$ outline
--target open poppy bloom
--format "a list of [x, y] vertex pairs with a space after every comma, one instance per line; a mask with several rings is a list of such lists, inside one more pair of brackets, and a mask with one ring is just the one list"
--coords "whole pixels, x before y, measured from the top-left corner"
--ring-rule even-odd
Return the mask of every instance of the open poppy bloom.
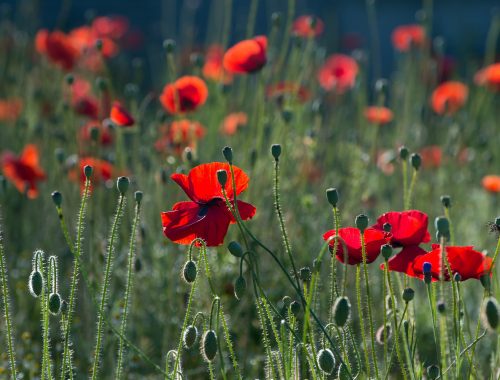
[[[226, 205], [222, 194], [222, 190], [217, 178], [217, 170], [226, 170], [230, 174], [229, 164], [225, 163], [214, 162], [197, 166], [190, 170], [188, 175], [174, 173], [171, 178], [180, 186], [191, 200], [174, 204], [172, 211], [161, 213], [162, 222], [164, 235], [174, 242], [180, 244], [189, 245], [196, 237], [204, 240], [208, 246], [217, 246], [222, 244], [228, 229], [229, 224], [237, 223]], [[249, 178], [240, 168], [233, 166], [237, 196], [248, 187]], [[242, 220], [252, 219], [257, 209], [251, 204], [237, 200], [237, 206]], [[233, 199], [233, 186], [231, 176], [229, 175], [225, 188], [228, 199]]]
[[[360, 229], [353, 227], [340, 228], [338, 232], [339, 239], [337, 245], [336, 257], [341, 263], [345, 263], [344, 243], [347, 249], [347, 264], [352, 265], [362, 264], [363, 260], [362, 255], [361, 238]], [[383, 231], [378, 230], [370, 227], [370, 228], [365, 229], [364, 234], [366, 253], [366, 262], [369, 263], [373, 262], [379, 256], [380, 252], [381, 246], [387, 243], [387, 234]], [[334, 248], [336, 232], [335, 230], [330, 230], [323, 235], [323, 239], [330, 242], [329, 243], [330, 252]]]
[[129, 23], [127, 18], [123, 16], [101, 16], [95, 18], [92, 23], [91, 28], [99, 38], [109, 38], [114, 40], [118, 40], [122, 38], [126, 33], [129, 28]]
[[184, 150], [186, 148], [196, 149], [197, 141], [204, 137], [206, 133], [206, 129], [199, 122], [185, 119], [173, 121], [170, 125], [163, 126], [160, 132], [161, 136], [155, 143], [155, 149], [160, 152], [167, 152], [172, 149], [174, 154], [180, 155]]
[[14, 184], [14, 185], [19, 192], [27, 194], [28, 198], [33, 199], [38, 196], [38, 192], [37, 183], [45, 179], [46, 177], [45, 173], [39, 165], [39, 153], [36, 145], [31, 144], [26, 145], [20, 157], [16, 157], [13, 153], [9, 152], [4, 153], [1, 158], [2, 171], [5, 177]]
[[500, 91], [500, 63], [496, 63], [488, 66], [482, 69], [477, 72], [474, 78], [475, 83], [482, 86], [485, 86], [493, 90]]
[[208, 88], [203, 80], [195, 76], [183, 76], [174, 82], [166, 85], [160, 97], [160, 101], [164, 108], [173, 114], [182, 113], [193, 111], [205, 103], [208, 96]]
[[435, 113], [442, 115], [445, 114], [450, 115], [456, 113], [461, 108], [462, 108], [466, 101], [468, 96], [468, 89], [466, 85], [460, 82], [454, 81], [448, 81], [438, 86], [433, 92], [431, 96], [431, 105]]
[[228, 135], [234, 135], [237, 131], [239, 127], [243, 127], [247, 124], [248, 120], [247, 114], [243, 112], [234, 112], [236, 113], [231, 113], [225, 117], [222, 123], [221, 130], [223, 134]]
[[110, 146], [113, 142], [113, 136], [111, 131], [107, 123], [100, 122], [99, 120], [92, 120], [84, 124], [80, 129], [80, 133], [79, 135], [81, 140], [85, 142], [91, 142], [92, 138], [93, 129], [97, 130], [97, 141], [100, 145], [105, 146]]
[[323, 32], [324, 28], [324, 24], [322, 20], [314, 16], [308, 15], [299, 16], [293, 23], [292, 28], [293, 34], [304, 38], [313, 37], [319, 36]]
[[385, 223], [389, 223], [391, 226], [391, 233], [390, 244], [396, 247], [404, 247], [416, 245], [429, 242], [431, 238], [428, 229], [428, 215], [418, 210], [409, 210], [400, 212], [391, 211], [383, 214], [378, 218], [376, 223], [371, 227], [383, 232], [383, 227]]
[[373, 124], [380, 125], [386, 124], [392, 121], [393, 117], [393, 112], [388, 108], [380, 106], [370, 106], [365, 109], [364, 115], [368, 122]]
[[266, 96], [269, 98], [277, 98], [282, 97], [287, 95], [291, 95], [296, 96], [298, 100], [302, 103], [306, 102], [310, 99], [311, 95], [310, 91], [306, 88], [297, 83], [291, 82], [280, 82], [275, 84], [269, 85], [266, 89]]
[[[482, 253], [474, 250], [472, 246], [446, 246], [445, 249], [448, 262], [452, 273], [450, 274], [446, 265], [443, 271], [445, 281], [449, 281], [455, 273], [460, 274], [461, 280], [474, 279], [479, 279], [484, 275], [490, 273], [492, 262], [492, 258], [486, 256]], [[434, 280], [440, 280], [441, 264], [441, 246], [435, 243], [432, 247], [432, 251], [424, 255], [418, 256], [414, 261], [413, 266], [413, 270], [416, 275], [421, 277], [423, 274], [423, 264], [428, 261], [431, 265], [431, 275]]]
[[253, 73], [260, 70], [267, 63], [267, 37], [263, 36], [257, 36], [251, 39], [241, 41], [236, 44], [227, 50], [223, 58], [223, 65], [224, 69], [231, 73], [238, 74], [242, 74]]
[[482, 181], [482, 185], [484, 189], [492, 193], [500, 193], [500, 176], [498, 175], [488, 175], [483, 177]]
[[422, 159], [422, 164], [424, 168], [440, 168], [443, 158], [443, 153], [441, 147], [436, 145], [432, 145], [424, 147], [420, 150], [420, 154]]
[[425, 32], [424, 28], [420, 25], [414, 24], [404, 25], [395, 28], [392, 34], [392, 42], [395, 49], [402, 52], [407, 52], [413, 47], [420, 47], [424, 45], [425, 41]]
[[342, 94], [353, 87], [354, 87], [357, 75], [359, 70], [357, 62], [354, 59], [347, 55], [341, 54], [333, 54], [328, 58], [320, 69], [318, 75], [318, 79], [321, 86], [328, 91], [333, 90], [338, 94]]
[[227, 84], [232, 81], [232, 74], [229, 73], [224, 69], [223, 64], [224, 51], [222, 47], [218, 45], [213, 45], [209, 47], [209, 48], [205, 56], [205, 62], [202, 69], [203, 76], [208, 79]]
[[35, 49], [41, 54], [46, 56], [52, 62], [64, 70], [69, 71], [74, 67], [79, 56], [79, 52], [68, 35], [60, 31], [56, 31], [50, 32], [44, 29], [38, 31], [35, 40]]
[[[421, 277], [421, 275], [416, 273], [413, 268], [413, 264], [416, 258], [423, 255], [428, 254], [425, 250], [416, 245], [405, 247], [397, 254], [388, 260], [388, 267], [389, 271], [394, 271], [404, 273], [410, 276], [415, 277]], [[381, 264], [380, 267], [383, 271], [385, 264]]]
[[116, 125], [122, 127], [126, 127], [133, 126], [135, 122], [134, 118], [130, 114], [120, 103], [115, 101], [111, 109], [110, 116], [110, 120]]
[[69, 175], [70, 179], [79, 181], [81, 190], [84, 190], [86, 178], [84, 173], [84, 169], [87, 165], [93, 168], [91, 180], [92, 188], [97, 184], [106, 182], [111, 180], [115, 172], [114, 166], [109, 162], [98, 158], [90, 157], [83, 157], [79, 160], [78, 169], [78, 173], [76, 173], [76, 170], [70, 172]]

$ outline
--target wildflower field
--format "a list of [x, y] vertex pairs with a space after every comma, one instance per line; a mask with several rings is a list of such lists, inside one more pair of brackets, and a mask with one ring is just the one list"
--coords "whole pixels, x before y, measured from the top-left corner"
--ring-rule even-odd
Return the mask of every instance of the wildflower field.
[[[39, 22], [43, 2], [24, 0], [0, 7], [0, 379], [405, 379], [500, 379], [500, 287], [496, 262], [500, 247], [500, 12], [493, 10], [483, 23], [487, 32], [484, 39], [473, 43], [481, 48], [449, 53], [446, 35], [436, 35], [433, 0], [424, 0], [412, 18], [397, 20], [389, 38], [381, 37], [378, 1], [360, 2], [369, 22], [369, 36], [343, 35], [328, 15], [307, 12], [309, 1], [165, 1], [158, 40], [151, 38], [128, 14], [87, 12], [68, 22], [72, 1], [63, 1], [55, 24]], [[390, 48], [391, 56], [381, 54], [382, 47]]]

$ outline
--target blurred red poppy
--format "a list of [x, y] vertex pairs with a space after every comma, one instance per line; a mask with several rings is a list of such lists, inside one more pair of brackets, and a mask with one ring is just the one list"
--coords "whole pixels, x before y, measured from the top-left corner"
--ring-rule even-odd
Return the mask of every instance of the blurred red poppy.
[[93, 119], [99, 119], [99, 103], [96, 97], [91, 94], [92, 87], [90, 83], [86, 80], [79, 77], [76, 77], [71, 87], [71, 97], [70, 101], [76, 113], [82, 115], [87, 116]]
[[433, 168], [435, 169], [440, 167], [442, 163], [443, 157], [442, 150], [440, 146], [433, 145], [431, 146], [427, 146], [422, 148], [419, 153], [420, 153], [422, 160], [422, 166], [425, 168]]
[[17, 98], [12, 98], [8, 99], [0, 99], [0, 121], [12, 122], [16, 121], [19, 117], [23, 109], [23, 103], [21, 99]]
[[123, 16], [101, 16], [94, 19], [91, 25], [92, 30], [96, 33], [96, 35], [100, 38], [106, 37], [114, 40], [118, 40], [122, 38], [126, 33], [129, 27], [129, 22], [127, 18]]
[[110, 129], [107, 125], [103, 123], [98, 120], [91, 120], [82, 126], [80, 130], [80, 139], [85, 142], [90, 142], [91, 140], [92, 130], [97, 129], [97, 138], [100, 145], [105, 146], [110, 146], [113, 142], [113, 136]]
[[303, 103], [309, 100], [311, 96], [311, 92], [306, 88], [297, 83], [291, 82], [280, 82], [275, 84], [269, 85], [266, 89], [266, 96], [269, 98], [276, 98], [281, 97], [287, 95], [291, 95], [296, 96], [301, 103]]
[[483, 177], [482, 181], [482, 185], [484, 189], [490, 192], [495, 193], [500, 193], [500, 176], [498, 175], [487, 175]]
[[38, 192], [37, 183], [45, 179], [46, 177], [45, 173], [39, 164], [39, 153], [36, 145], [30, 144], [25, 146], [19, 158], [12, 153], [8, 152], [3, 153], [1, 159], [2, 170], [5, 177], [13, 183], [13, 184], [19, 192], [27, 194], [28, 198], [33, 199], [38, 196]]
[[[413, 270], [413, 264], [416, 258], [423, 255], [428, 254], [425, 250], [416, 245], [412, 246], [405, 246], [399, 253], [392, 257], [388, 261], [388, 267], [390, 271], [394, 271], [404, 273], [410, 276], [415, 277], [422, 277]], [[380, 268], [384, 270], [385, 264], [381, 264]]]
[[84, 167], [88, 165], [93, 168], [91, 180], [92, 188], [96, 185], [100, 183], [104, 183], [111, 180], [114, 176], [115, 170], [114, 166], [109, 162], [98, 158], [90, 157], [83, 157], [79, 159], [78, 172], [74, 170], [71, 172], [69, 174], [70, 179], [79, 181], [81, 190], [83, 190], [85, 186], [85, 182], [86, 178], [84, 172]]
[[238, 74], [252, 73], [260, 70], [267, 63], [267, 37], [263, 36], [258, 36], [251, 39], [241, 41], [236, 44], [227, 50], [223, 58], [223, 66], [228, 72]]
[[[339, 229], [338, 233], [339, 239], [337, 250], [336, 257], [340, 262], [344, 263], [344, 243], [347, 249], [347, 264], [352, 265], [356, 265], [362, 263], [361, 235], [359, 229], [354, 227], [347, 227]], [[366, 262], [370, 263], [377, 259], [380, 253], [381, 246], [387, 243], [387, 234], [383, 231], [378, 230], [370, 227], [365, 230], [364, 234], [366, 250]], [[330, 251], [334, 248], [335, 239], [332, 238], [337, 235], [335, 230], [330, 230], [323, 235], [323, 239], [329, 242]]]
[[460, 82], [454, 81], [448, 81], [438, 86], [433, 92], [431, 96], [431, 105], [435, 113], [442, 115], [445, 114], [450, 115], [456, 113], [461, 108], [462, 108], [466, 101], [468, 96], [468, 89], [466, 85]]
[[404, 247], [418, 245], [421, 243], [428, 243], [431, 238], [428, 229], [428, 215], [418, 210], [408, 210], [400, 212], [392, 211], [382, 214], [377, 220], [376, 224], [371, 227], [382, 232], [384, 224], [389, 223], [391, 226], [391, 231], [390, 244], [396, 247]]
[[409, 25], [405, 25], [399, 26], [395, 28], [392, 34], [392, 42], [395, 49], [402, 52], [407, 52], [413, 47], [420, 47], [424, 45], [426, 39], [425, 32], [424, 28], [420, 25], [414, 24]]
[[163, 131], [161, 131], [162, 135], [155, 143], [155, 149], [160, 152], [166, 152], [172, 148], [174, 154], [179, 155], [187, 148], [196, 149], [197, 141], [203, 138], [206, 134], [206, 130], [199, 122], [186, 119], [183, 119], [174, 121], [169, 125], [165, 127]]
[[234, 135], [239, 128], [244, 126], [247, 124], [248, 120], [247, 114], [243, 112], [237, 112], [235, 113], [231, 113], [227, 115], [224, 119], [222, 123], [221, 130], [223, 134], [228, 135]]
[[[191, 200], [174, 204], [172, 211], [161, 213], [162, 222], [164, 235], [174, 242], [180, 244], [190, 244], [196, 237], [204, 240], [208, 246], [217, 246], [222, 244], [228, 229], [229, 225], [236, 222], [226, 205], [222, 193], [221, 186], [217, 180], [217, 170], [225, 170], [230, 173], [229, 164], [216, 162], [199, 165], [192, 169], [188, 175], [180, 174], [174, 174], [170, 177], [180, 186]], [[248, 186], [249, 178], [240, 168], [233, 166], [235, 178], [236, 195], [242, 193]], [[256, 208], [251, 204], [238, 200], [236, 205], [243, 220], [251, 219], [255, 214]], [[228, 199], [233, 199], [233, 183], [229, 174], [225, 189]]]
[[381, 107], [375, 106], [369, 106], [364, 110], [364, 115], [368, 122], [373, 124], [380, 125], [386, 124], [392, 121], [393, 117], [393, 112], [388, 108], [380, 106]]
[[128, 111], [119, 102], [115, 101], [111, 109], [110, 116], [110, 120], [116, 125], [122, 127], [129, 127], [134, 125], [135, 121]]
[[328, 58], [320, 69], [318, 75], [318, 79], [321, 86], [328, 91], [333, 90], [338, 94], [342, 94], [353, 87], [355, 84], [356, 78], [359, 70], [357, 62], [349, 56], [341, 54], [334, 54]]
[[477, 72], [474, 78], [475, 83], [482, 86], [485, 86], [493, 90], [500, 91], [500, 63], [496, 63], [488, 66], [482, 69]]
[[193, 111], [205, 103], [208, 96], [208, 88], [203, 80], [195, 76], [183, 76], [174, 82], [166, 85], [160, 97], [160, 101], [164, 108], [173, 114], [182, 113]]
[[302, 37], [306, 38], [311, 37], [316, 37], [323, 33], [324, 28], [324, 24], [322, 20], [314, 16], [308, 15], [304, 15], [298, 17], [293, 23], [292, 30], [293, 34]]
[[208, 79], [227, 84], [232, 81], [232, 74], [228, 73], [224, 68], [223, 65], [224, 49], [219, 45], [211, 45], [208, 49], [205, 58], [205, 62], [202, 69], [203, 76]]
[[[460, 274], [461, 280], [474, 279], [480, 279], [484, 274], [489, 274], [493, 260], [482, 253], [474, 250], [472, 246], [447, 246], [445, 249], [447, 259], [452, 273], [450, 274], [447, 267], [444, 268], [444, 280], [448, 282], [455, 273]], [[431, 264], [431, 275], [434, 280], [439, 280], [441, 269], [441, 247], [435, 243], [432, 247], [432, 251], [424, 255], [416, 257], [413, 263], [413, 271], [416, 275], [421, 277], [423, 274], [423, 265], [426, 261]]]
[[79, 52], [73, 44], [69, 36], [60, 31], [49, 32], [43, 28], [42, 30], [38, 31], [35, 40], [35, 49], [41, 54], [46, 56], [50, 61], [64, 70], [68, 71], [72, 69], [76, 63], [79, 56]]

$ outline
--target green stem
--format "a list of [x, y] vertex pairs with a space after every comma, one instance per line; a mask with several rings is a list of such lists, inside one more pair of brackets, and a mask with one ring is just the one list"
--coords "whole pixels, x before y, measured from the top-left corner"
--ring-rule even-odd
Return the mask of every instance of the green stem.
[[407, 210], [411, 208], [412, 204], [412, 199], [415, 185], [416, 185], [418, 174], [418, 170], [413, 170], [412, 178], [410, 184], [409, 190], [407, 196], [407, 204], [405, 205], [405, 209]]
[[366, 341], [365, 327], [364, 314], [362, 305], [361, 294], [361, 266], [357, 264], [356, 269], [356, 284], [357, 304], [359, 315], [360, 328], [361, 334], [364, 353], [365, 363], [367, 376], [370, 377], [371, 368], [370, 363], [368, 349]]

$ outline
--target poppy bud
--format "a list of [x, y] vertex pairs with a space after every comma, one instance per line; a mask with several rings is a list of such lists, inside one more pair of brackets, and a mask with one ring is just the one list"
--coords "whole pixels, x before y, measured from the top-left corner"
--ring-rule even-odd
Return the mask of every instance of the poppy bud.
[[129, 187], [130, 182], [128, 177], [121, 176], [123, 177], [119, 177], [117, 181], [117, 188], [121, 195], [124, 195], [127, 191]]
[[90, 138], [93, 142], [97, 142], [99, 138], [99, 134], [100, 132], [98, 127], [94, 126], [93, 125], [90, 129]]
[[43, 288], [44, 284], [44, 280], [42, 275], [38, 270], [34, 270], [30, 275], [28, 284], [29, 290], [32, 296], [36, 298], [39, 297], [42, 293]]
[[376, 333], [376, 340], [378, 344], [382, 345], [391, 338], [392, 334], [391, 324], [386, 324], [385, 326], [383, 325], [379, 327]]
[[446, 310], [445, 302], [443, 300], [439, 300], [437, 303], [437, 309], [440, 314], [443, 314]]
[[383, 78], [381, 78], [377, 80], [375, 84], [375, 90], [378, 94], [382, 95], [383, 94], [387, 91], [388, 85], [388, 80]]
[[143, 196], [143, 192], [141, 191], [136, 191], [134, 194], [134, 198], [137, 204], [140, 204], [142, 202]]
[[496, 299], [492, 297], [488, 297], [483, 304], [482, 315], [483, 322], [490, 330], [494, 330], [498, 327], [500, 319], [499, 310], [499, 305]]
[[441, 202], [443, 206], [443, 207], [448, 208], [452, 207], [451, 206], [451, 197], [448, 195], [444, 195], [440, 197]]
[[163, 41], [163, 47], [168, 54], [172, 53], [175, 49], [176, 45], [175, 41], [171, 39], [167, 39]]
[[215, 359], [217, 352], [218, 343], [217, 342], [217, 336], [214, 330], [209, 330], [205, 332], [202, 338], [201, 347], [202, 355], [205, 361], [211, 362]]
[[229, 164], [232, 164], [233, 158], [233, 152], [231, 147], [227, 146], [223, 148], [222, 152], [224, 157]]
[[495, 225], [500, 228], [500, 217], [497, 217], [495, 220]]
[[432, 268], [432, 264], [429, 262], [424, 262], [423, 265], [423, 274], [430, 274]]
[[413, 300], [415, 293], [415, 291], [411, 288], [405, 288], [402, 295], [403, 300], [407, 303]]
[[234, 241], [231, 241], [228, 245], [227, 247], [230, 253], [234, 256], [239, 258], [243, 256], [243, 250], [241, 246], [238, 242]]
[[393, 250], [392, 246], [389, 245], [389, 244], [385, 244], [381, 246], [381, 253], [384, 258], [386, 261], [392, 256]]
[[338, 192], [336, 188], [330, 188], [326, 190], [326, 194], [328, 202], [334, 207], [336, 207], [338, 202], [339, 196]]
[[187, 326], [183, 334], [183, 345], [184, 345], [186, 349], [191, 349], [189, 348], [193, 347], [197, 340], [198, 336], [198, 332], [196, 327], [192, 325], [188, 325], [190, 326]]
[[62, 199], [62, 194], [58, 191], [53, 191], [51, 195], [54, 203], [58, 208], [61, 206], [63, 198]]
[[272, 155], [277, 162], [281, 154], [281, 145], [279, 144], [273, 144], [271, 147], [271, 151]]
[[57, 293], [52, 293], [51, 295], [50, 293], [48, 304], [49, 308], [49, 312], [53, 315], [57, 315], [60, 313], [61, 309], [61, 298], [59, 294]]
[[185, 263], [182, 273], [182, 278], [189, 284], [193, 283], [195, 281], [197, 274], [197, 267], [195, 262], [191, 260], [190, 260]]
[[399, 157], [404, 161], [408, 158], [409, 154], [409, 150], [405, 146], [401, 146], [399, 150]]
[[350, 314], [350, 310], [351, 306], [348, 298], [346, 296], [337, 298], [334, 304], [333, 309], [333, 313], [335, 324], [339, 327], [343, 327], [346, 323], [348, 319]]
[[223, 169], [221, 169], [217, 171], [217, 177], [218, 181], [221, 186], [221, 187], [225, 188], [227, 181], [227, 171]]
[[241, 276], [239, 276], [236, 280], [234, 286], [234, 294], [237, 300], [241, 300], [246, 290], [247, 284], [245, 278]]
[[432, 365], [427, 368], [427, 373], [430, 379], [436, 379], [438, 378], [440, 374], [440, 370], [438, 366], [434, 365]]
[[301, 307], [299, 303], [300, 302], [294, 301], [290, 303], [290, 309], [294, 316], [297, 317], [298, 317], [299, 313], [300, 313]]
[[95, 42], [95, 46], [98, 51], [102, 51], [103, 43], [104, 42], [100, 39], [97, 39]]
[[101, 77], [98, 77], [96, 80], [96, 84], [98, 89], [101, 91], [105, 91], [107, 88], [107, 83], [105, 79]]
[[333, 354], [330, 349], [322, 349], [318, 352], [317, 357], [317, 362], [319, 367], [323, 372], [327, 374], [331, 374], [333, 371], [335, 367], [335, 359]]
[[272, 26], [275, 27], [279, 27], [281, 23], [281, 20], [282, 16], [280, 12], [273, 12], [271, 18], [272, 22]]
[[292, 121], [293, 117], [293, 113], [291, 110], [287, 109], [286, 109], [281, 112], [281, 114], [282, 118], [285, 123], [288, 124]]
[[417, 153], [413, 153], [410, 158], [411, 164], [415, 170], [419, 170], [422, 161], [421, 156]]
[[194, 66], [199, 68], [203, 66], [204, 64], [204, 59], [202, 55], [198, 53], [193, 53], [192, 55], [191, 53], [190, 60], [191, 62]]
[[387, 222], [383, 224], [383, 228], [384, 232], [388, 232], [387, 233], [391, 232], [392, 228], [392, 225], [389, 223]]
[[366, 215], [362, 214], [361, 214], [356, 217], [355, 222], [356, 227], [362, 232], [368, 227], [368, 218]]
[[54, 152], [56, 159], [60, 165], [61, 164], [64, 162], [65, 157], [65, 153], [63, 149], [61, 148], [56, 148]]
[[461, 280], [461, 275], [457, 272], [456, 272], [453, 277], [453, 280], [456, 282], [460, 282]]
[[65, 76], [65, 81], [67, 84], [67, 85], [71, 86], [74, 82], [74, 75], [70, 73]]
[[447, 218], [445, 217], [437, 217], [435, 220], [435, 227], [437, 230], [440, 236], [444, 236], [447, 234], [449, 234], [449, 222]]
[[409, 328], [410, 325], [408, 320], [404, 319], [402, 323], [403, 325], [404, 332], [407, 338], [408, 338]]
[[88, 165], [86, 165], [83, 170], [84, 172], [84, 174], [87, 179], [91, 177], [92, 175], [93, 170], [92, 166]]
[[311, 280], [312, 272], [311, 274], [311, 269], [308, 267], [304, 267], [300, 269], [299, 274], [300, 279], [305, 282], [309, 282]]

